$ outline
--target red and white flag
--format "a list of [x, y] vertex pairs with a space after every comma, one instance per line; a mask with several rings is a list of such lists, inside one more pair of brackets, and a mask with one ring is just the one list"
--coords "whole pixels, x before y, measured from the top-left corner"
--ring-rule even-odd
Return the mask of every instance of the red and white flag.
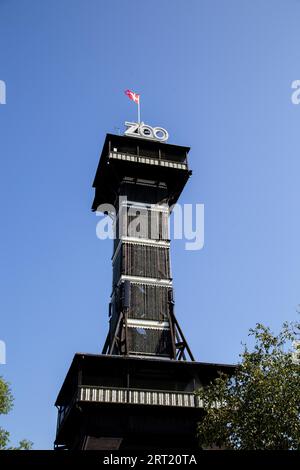
[[137, 104], [139, 104], [140, 100], [140, 95], [130, 90], [125, 90], [125, 93], [128, 97], [130, 99], [133, 101]]

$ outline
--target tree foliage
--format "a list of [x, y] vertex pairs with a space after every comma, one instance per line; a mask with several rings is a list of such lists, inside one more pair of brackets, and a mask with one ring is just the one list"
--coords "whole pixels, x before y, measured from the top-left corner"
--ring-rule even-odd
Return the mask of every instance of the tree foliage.
[[[13, 396], [9, 384], [0, 376], [0, 414], [8, 414], [11, 410], [13, 406]], [[9, 446], [10, 438], [9, 432], [0, 427], [0, 450], [27, 450], [31, 449], [32, 445], [30, 441], [24, 439], [20, 441], [18, 447], [13, 447]]]
[[257, 324], [255, 329], [251, 329], [249, 334], [254, 337], [255, 343], [251, 351], [244, 344], [244, 352], [240, 355], [241, 361], [232, 377], [222, 374], [211, 384], [197, 393], [202, 400], [205, 413], [203, 420], [198, 424], [198, 434], [200, 445], [204, 447], [210, 447], [214, 445], [230, 449], [251, 450], [262, 450], [285, 449], [300, 450], [300, 365], [295, 359], [291, 350], [291, 346], [299, 333], [299, 323], [285, 323], [277, 336], [271, 333], [270, 329], [261, 324]]

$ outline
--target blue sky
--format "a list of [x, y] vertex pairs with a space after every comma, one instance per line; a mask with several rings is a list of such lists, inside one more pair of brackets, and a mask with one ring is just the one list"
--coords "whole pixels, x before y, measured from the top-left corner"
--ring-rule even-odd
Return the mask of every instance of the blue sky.
[[7, 105], [0, 105], [1, 279], [0, 311], [1, 319], [0, 337], [7, 345], [7, 365], [1, 365], [0, 373], [11, 382], [15, 400], [14, 412], [1, 419], [2, 425], [11, 431], [13, 441], [26, 437], [32, 440], [36, 449], [52, 448], [56, 423], [55, 398], [75, 352], [100, 352], [107, 331], [109, 298], [111, 287], [111, 242], [97, 240], [95, 231], [98, 219], [90, 210], [93, 197], [92, 183], [105, 133], [122, 129], [124, 121], [136, 119], [136, 107], [123, 93], [127, 87], [142, 94], [142, 118], [146, 123], [168, 128], [171, 143], [191, 146], [190, 161], [193, 175], [181, 198], [184, 203], [205, 203], [205, 247], [197, 252], [184, 250], [184, 241], [173, 241], [172, 264], [175, 287], [177, 317], [198, 361], [236, 363], [249, 328], [260, 322], [270, 325], [276, 332], [284, 320], [297, 319], [296, 309], [300, 301], [299, 229], [300, 164], [299, 155], [300, 108], [291, 102], [291, 82], [300, 78], [300, 2], [296, 0], [156, 0], [152, 1], [82, 0], [0, 0], [0, 77], [7, 85]]

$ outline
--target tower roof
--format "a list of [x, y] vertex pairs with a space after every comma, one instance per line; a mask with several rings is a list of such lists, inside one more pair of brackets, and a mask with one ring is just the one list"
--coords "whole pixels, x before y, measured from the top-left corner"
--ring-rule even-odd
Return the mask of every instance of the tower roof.
[[95, 196], [91, 210], [95, 211], [100, 204], [115, 204], [116, 199], [120, 185], [125, 177], [134, 179], [132, 181], [143, 180], [152, 181], [154, 185], [162, 183], [166, 185], [167, 189], [167, 198], [166, 202], [170, 205], [175, 204], [191, 173], [188, 167], [187, 157], [191, 147], [174, 145], [156, 141], [151, 141], [147, 139], [137, 139], [132, 137], [107, 134], [105, 140], [93, 184], [95, 191]]

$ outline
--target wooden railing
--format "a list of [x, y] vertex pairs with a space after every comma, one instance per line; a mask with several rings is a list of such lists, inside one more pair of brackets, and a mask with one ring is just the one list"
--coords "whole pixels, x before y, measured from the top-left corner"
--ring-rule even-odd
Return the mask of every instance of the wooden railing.
[[202, 403], [194, 393], [187, 392], [148, 390], [117, 388], [100, 387], [90, 386], [80, 386], [78, 401], [108, 403], [120, 403], [125, 404], [148, 405], [186, 407], [201, 407]]
[[151, 165], [163, 166], [172, 168], [181, 169], [187, 169], [187, 164], [184, 162], [178, 162], [170, 160], [166, 160], [153, 157], [141, 156], [124, 153], [116, 152], [110, 152], [109, 157], [113, 159], [129, 161]]

